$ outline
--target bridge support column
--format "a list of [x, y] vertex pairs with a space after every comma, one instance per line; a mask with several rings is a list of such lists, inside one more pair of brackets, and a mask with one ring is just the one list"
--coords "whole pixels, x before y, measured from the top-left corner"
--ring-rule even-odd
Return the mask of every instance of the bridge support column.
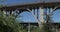
[[39, 8], [40, 14], [40, 22], [44, 23], [44, 11], [43, 7], [41, 7]]
[[40, 28], [40, 32], [41, 32], [45, 31], [43, 29], [44, 17], [44, 8], [43, 7], [39, 7], [40, 15], [40, 22], [39, 26]]

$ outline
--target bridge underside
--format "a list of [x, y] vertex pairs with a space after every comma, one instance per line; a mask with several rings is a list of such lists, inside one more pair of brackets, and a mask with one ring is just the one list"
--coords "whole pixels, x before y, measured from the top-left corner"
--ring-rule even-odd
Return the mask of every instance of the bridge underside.
[[45, 7], [50, 7], [54, 8], [56, 6], [60, 6], [60, 3], [59, 2], [51, 3], [43, 3], [45, 2], [41, 3], [30, 4], [18, 5], [6, 6], [4, 6], [0, 7], [0, 9], [11, 9], [22, 8], [30, 8], [30, 9], [34, 8]]

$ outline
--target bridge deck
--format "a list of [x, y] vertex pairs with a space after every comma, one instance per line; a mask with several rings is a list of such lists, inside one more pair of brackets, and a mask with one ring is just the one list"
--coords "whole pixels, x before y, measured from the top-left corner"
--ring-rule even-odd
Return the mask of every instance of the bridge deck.
[[4, 8], [9, 7], [9, 8], [12, 7], [10, 8], [15, 7], [13, 8], [18, 7], [33, 7], [31, 6], [35, 7], [41, 5], [48, 6], [52, 6], [58, 4], [60, 4], [60, 0], [7, 0], [0, 3], [0, 4], [3, 3], [2, 6], [3, 4], [3, 8], [6, 7]]

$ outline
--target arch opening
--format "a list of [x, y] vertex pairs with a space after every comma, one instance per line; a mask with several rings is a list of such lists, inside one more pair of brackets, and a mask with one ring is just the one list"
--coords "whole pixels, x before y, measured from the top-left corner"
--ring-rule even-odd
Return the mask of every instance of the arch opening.
[[58, 22], [59, 24], [60, 20], [60, 7], [59, 7], [55, 9], [52, 16], [53, 18], [53, 22]]

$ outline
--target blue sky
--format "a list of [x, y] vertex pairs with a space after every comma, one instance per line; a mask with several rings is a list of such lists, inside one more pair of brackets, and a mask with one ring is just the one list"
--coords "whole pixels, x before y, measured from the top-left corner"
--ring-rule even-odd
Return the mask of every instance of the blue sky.
[[35, 2], [39, 3], [37, 2], [44, 2], [42, 1], [47, 2], [60, 2], [60, 0], [2, 0], [2, 3], [1, 0], [0, 1], [0, 4], [3, 3], [3, 5], [10, 5], [8, 6], [13, 5], [19, 4], [18, 5], [22, 4], [26, 4], [31, 3], [29, 4], [33, 3], [37, 3]]
[[22, 4], [23, 6], [23, 4], [34, 3], [38, 1], [36, 0], [4, 0], [2, 3], [1, 0], [0, 1], [0, 4], [3, 3], [3, 5], [9, 6], [14, 5], [18, 5]]
[[24, 11], [26, 12], [22, 12], [19, 16], [21, 16], [23, 17], [19, 17], [18, 20], [22, 20], [24, 22], [36, 22], [36, 20], [30, 12]]
[[56, 22], [60, 22], [60, 9], [56, 10], [53, 14], [53, 20]]

